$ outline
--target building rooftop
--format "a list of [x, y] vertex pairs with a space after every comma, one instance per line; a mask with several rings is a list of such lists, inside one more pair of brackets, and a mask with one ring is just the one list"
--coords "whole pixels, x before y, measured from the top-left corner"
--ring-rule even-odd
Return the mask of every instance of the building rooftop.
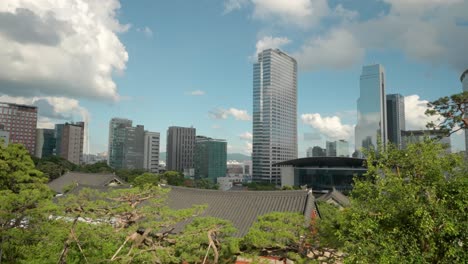
[[[206, 209], [201, 216], [208, 216], [220, 218], [231, 221], [238, 231], [235, 236], [241, 237], [245, 235], [249, 229], [259, 216], [272, 212], [298, 212], [305, 215], [305, 220], [310, 218], [315, 208], [314, 197], [311, 191], [299, 190], [301, 191], [227, 191], [208, 190], [171, 186], [171, 190], [168, 195], [167, 205], [173, 209], [185, 209], [195, 205], [207, 205]], [[179, 231], [183, 228], [179, 226], [175, 231]]]
[[65, 187], [75, 184], [79, 187], [87, 187], [91, 188], [100, 189], [105, 188], [114, 183], [117, 185], [125, 184], [125, 182], [117, 176], [113, 174], [108, 174], [86, 173], [72, 172], [69, 172], [47, 184], [51, 189], [57, 193], [63, 193]]
[[290, 160], [274, 164], [278, 166], [289, 165], [296, 167], [301, 167], [316, 166], [320, 167], [324, 166], [345, 167], [363, 167], [365, 159], [356, 158], [348, 157], [305, 157], [307, 158], [302, 158]]
[[317, 198], [317, 201], [329, 202], [334, 201], [334, 203], [338, 204], [339, 206], [344, 207], [348, 206], [350, 203], [350, 202], [349, 198], [340, 192], [333, 188], [333, 190]]

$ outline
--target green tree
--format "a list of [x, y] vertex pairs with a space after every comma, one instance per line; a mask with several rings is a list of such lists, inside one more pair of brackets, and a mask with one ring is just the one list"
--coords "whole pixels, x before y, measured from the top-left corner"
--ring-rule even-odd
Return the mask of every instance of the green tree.
[[422, 143], [410, 145], [404, 150], [399, 150], [392, 146], [379, 153], [369, 152], [367, 161], [368, 173], [362, 178], [357, 178], [351, 196], [351, 204], [349, 208], [344, 209], [337, 234], [344, 246], [343, 250], [349, 254], [347, 262], [372, 263], [461, 263], [468, 259], [467, 237], [468, 223], [468, 197], [466, 193], [468, 186], [468, 176], [466, 168], [461, 167], [461, 156], [454, 154], [448, 154], [440, 144], [428, 140]]
[[135, 187], [139, 187], [141, 188], [149, 184], [152, 185], [157, 186], [160, 182], [160, 176], [156, 174], [150, 173], [143, 173], [143, 174], [135, 178], [135, 179], [133, 182], [133, 183]]
[[77, 169], [78, 171], [88, 173], [112, 173], [114, 170], [108, 165], [106, 161], [102, 161], [92, 164], [88, 164], [80, 166]]
[[309, 232], [303, 215], [299, 213], [285, 212], [273, 212], [259, 217], [257, 221], [255, 222], [241, 242], [242, 247], [246, 252], [255, 253], [266, 254], [267, 251], [276, 256], [287, 257], [292, 253], [304, 255], [306, 253], [303, 250], [305, 239]]
[[36, 169], [44, 173], [45, 176], [51, 181], [57, 178], [58, 178], [67, 172], [66, 169], [58, 164], [52, 162], [46, 161], [47, 162], [42, 162], [37, 165]]
[[175, 171], [167, 171], [160, 175], [161, 179], [165, 181], [168, 185], [177, 186], [182, 186], [184, 183], [184, 177], [182, 173]]
[[19, 250], [19, 246], [24, 247], [31, 245], [31, 240], [39, 234], [39, 231], [48, 220], [48, 216], [56, 210], [50, 199], [53, 194], [46, 185], [47, 179], [42, 172], [36, 170], [28, 152], [22, 145], [14, 144], [10, 144], [7, 148], [0, 144], [0, 249], [0, 263], [2, 260], [8, 263], [12, 263], [21, 258], [27, 252]]
[[141, 169], [119, 169], [115, 171], [115, 174], [125, 181], [129, 183], [133, 183], [133, 182], [137, 176], [141, 175], [146, 172], [145, 170]]
[[195, 263], [200, 263], [207, 260], [211, 263], [217, 263], [221, 261], [225, 263], [233, 263], [233, 256], [239, 252], [238, 239], [231, 237], [237, 231], [229, 221], [210, 217], [200, 217], [194, 219], [191, 223], [186, 226], [181, 234], [174, 237], [175, 241], [175, 254], [182, 262]]
[[429, 109], [425, 113], [429, 116], [437, 116], [438, 118], [436, 121], [428, 123], [426, 127], [434, 129], [439, 129], [443, 131], [448, 135], [464, 129], [468, 129], [468, 91], [465, 92], [444, 97], [429, 103], [428, 104]]
[[194, 183], [196, 188], [203, 189], [212, 189], [216, 190], [219, 189], [219, 185], [215, 183], [211, 180], [209, 179], [204, 178], [200, 179], [196, 179]]

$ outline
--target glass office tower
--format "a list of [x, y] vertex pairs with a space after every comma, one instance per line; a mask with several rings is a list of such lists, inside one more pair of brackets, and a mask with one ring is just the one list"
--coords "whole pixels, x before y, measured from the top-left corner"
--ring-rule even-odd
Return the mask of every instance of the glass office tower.
[[399, 94], [390, 94], [386, 96], [387, 103], [386, 101], [387, 107], [387, 117], [388, 141], [400, 148], [402, 147], [401, 132], [402, 130], [406, 130], [405, 123], [405, 112], [404, 97]]
[[253, 180], [259, 182], [267, 182], [280, 184], [280, 168], [271, 166], [276, 163], [297, 158], [297, 64], [296, 60], [278, 49], [267, 49], [258, 54], [258, 62], [254, 64], [253, 75], [253, 151], [252, 155], [253, 175]]
[[382, 65], [377, 64], [363, 67], [360, 79], [360, 96], [357, 102], [357, 124], [355, 128], [355, 140], [356, 150], [367, 149], [377, 149], [378, 141], [381, 140], [382, 144], [386, 145], [388, 136], [387, 135], [387, 124], [385, 82], [385, 71]]
[[200, 136], [196, 136], [196, 139], [194, 155], [195, 179], [208, 179], [215, 183], [216, 183], [218, 177], [225, 177], [227, 172], [227, 142], [222, 139], [213, 139], [208, 137]]
[[113, 168], [117, 169], [124, 168], [124, 149], [126, 134], [126, 128], [132, 126], [132, 120], [125, 119], [121, 118], [111, 118], [109, 125], [109, 132], [108, 155], [108, 165]]

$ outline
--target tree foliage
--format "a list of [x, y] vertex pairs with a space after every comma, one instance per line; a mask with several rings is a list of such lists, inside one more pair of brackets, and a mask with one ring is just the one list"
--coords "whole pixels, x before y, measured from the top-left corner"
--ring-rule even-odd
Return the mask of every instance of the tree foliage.
[[399, 150], [393, 147], [379, 153], [370, 152], [367, 159], [368, 171], [365, 177], [356, 179], [351, 198], [351, 206], [343, 211], [337, 234], [345, 252], [349, 253], [348, 262], [374, 263], [460, 263], [468, 259], [467, 237], [468, 223], [468, 197], [466, 193], [468, 186], [468, 177], [466, 169], [462, 169], [462, 160], [459, 155], [446, 153], [442, 145], [429, 140], [411, 145], [405, 150]]
[[449, 96], [443, 97], [428, 104], [429, 109], [425, 113], [429, 116], [437, 116], [439, 117], [436, 121], [428, 123], [426, 127], [434, 129], [439, 129], [449, 135], [458, 131], [462, 129], [468, 129], [468, 91], [463, 91], [465, 92]]

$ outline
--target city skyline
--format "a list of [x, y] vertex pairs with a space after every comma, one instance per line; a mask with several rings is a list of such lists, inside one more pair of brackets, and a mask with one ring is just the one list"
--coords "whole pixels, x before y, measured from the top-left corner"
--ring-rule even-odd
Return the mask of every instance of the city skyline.
[[[401, 93], [405, 98], [407, 117], [407, 129], [423, 129], [425, 102], [462, 91], [460, 76], [468, 66], [468, 59], [462, 58], [463, 48], [459, 43], [468, 43], [468, 28], [464, 19], [468, 10], [468, 1], [433, 1], [424, 6], [392, 0], [359, 2], [339, 0], [334, 1], [302, 0], [295, 5], [288, 5], [288, 1], [277, 1], [277, 6], [264, 1], [230, 1], [188, 3], [172, 2], [141, 2], [109, 0], [100, 7], [81, 0], [72, 0], [59, 10], [49, 0], [39, 7], [33, 1], [13, 2], [9, 5], [0, 4], [0, 14], [11, 16], [13, 22], [9, 26], [14, 29], [16, 20], [28, 16], [39, 22], [34, 25], [43, 35], [35, 35], [28, 39], [20, 39], [5, 28], [0, 28], [0, 43], [10, 49], [1, 54], [10, 58], [21, 58], [13, 54], [21, 54], [22, 60], [2, 60], [3, 72], [0, 76], [0, 101], [35, 105], [39, 107], [39, 128], [53, 128], [53, 124], [71, 121], [83, 121], [89, 125], [90, 153], [106, 152], [108, 137], [107, 124], [112, 117], [125, 117], [145, 126], [147, 130], [161, 132], [161, 150], [165, 150], [165, 132], [168, 126], [194, 126], [201, 134], [216, 138], [225, 138], [228, 143], [228, 152], [249, 154], [252, 143], [251, 121], [253, 112], [251, 94], [252, 62], [258, 51], [268, 48], [280, 48], [298, 60], [298, 156], [305, 156], [306, 148], [341, 139], [350, 141], [350, 152], [354, 147], [354, 126], [356, 122], [356, 101], [359, 96], [359, 76], [362, 65], [379, 63], [385, 66], [387, 73], [387, 94]], [[456, 135], [452, 141], [453, 151], [464, 150], [464, 135]], [[27, 51], [31, 48], [41, 50], [42, 58], [38, 60]], [[77, 2], [87, 5], [87, 13], [78, 8]], [[176, 11], [181, 18], [175, 22], [171, 11]], [[433, 34], [421, 34], [425, 29]], [[106, 39], [100, 45], [97, 39]], [[31, 65], [23, 69], [19, 65]]]

